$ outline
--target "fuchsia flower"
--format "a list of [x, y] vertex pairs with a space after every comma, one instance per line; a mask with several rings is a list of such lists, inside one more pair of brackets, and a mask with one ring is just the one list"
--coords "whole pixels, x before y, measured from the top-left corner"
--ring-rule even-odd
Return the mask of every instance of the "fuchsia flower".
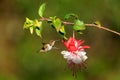
[[87, 46], [81, 46], [81, 44], [85, 41], [80, 40], [76, 40], [74, 37], [70, 37], [68, 41], [65, 41], [64, 39], [63, 43], [66, 47], [68, 50], [69, 51], [62, 51], [61, 53], [67, 61], [69, 65], [69, 66], [72, 70], [73, 71], [73, 75], [75, 75], [77, 70], [77, 68], [82, 67], [82, 64], [84, 67], [84, 63], [85, 61], [88, 57], [86, 55], [86, 51], [85, 53], [84, 49], [89, 48], [91, 47]]
[[72, 52], [77, 51], [79, 51], [86, 48], [89, 48], [89, 46], [79, 46], [85, 41], [79, 40], [77, 41], [75, 38], [71, 37], [70, 37], [68, 41], [65, 41], [63, 42], [66, 47], [67, 47], [68, 51]]

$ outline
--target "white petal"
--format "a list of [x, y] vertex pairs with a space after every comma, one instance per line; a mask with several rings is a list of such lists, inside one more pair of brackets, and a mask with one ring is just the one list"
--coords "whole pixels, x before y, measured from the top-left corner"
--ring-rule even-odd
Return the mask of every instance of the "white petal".
[[81, 51], [81, 54], [84, 55], [87, 53], [85, 51]]
[[61, 54], [63, 54], [63, 55], [65, 59], [69, 59], [71, 57], [70, 52], [66, 51], [62, 51]]
[[74, 56], [73, 53], [70, 53], [70, 54], [67, 59], [68, 60], [73, 60]]
[[72, 61], [77, 64], [81, 63], [82, 61], [82, 59], [78, 56], [74, 56], [73, 60]]
[[71, 52], [66, 51], [62, 51], [61, 53], [65, 59], [67, 59], [68, 64], [70, 61], [71, 61], [75, 63], [76, 64], [80, 64], [80, 63], [85, 61], [88, 57], [87, 58], [86, 53], [83, 49], [82, 51], [77, 51], [73, 53]]
[[81, 55], [85, 55], [87, 53], [83, 50], [79, 51], [76, 52], [76, 53]]
[[82, 51], [78, 51], [74, 52], [76, 53], [76, 55], [73, 60], [74, 63], [78, 64], [85, 61], [88, 57], [87, 58], [86, 53], [83, 49]]
[[62, 51], [61, 54], [64, 54], [62, 55], [69, 53], [68, 51]]
[[84, 58], [81, 60], [85, 61], [88, 57], [86, 55], [82, 57]]

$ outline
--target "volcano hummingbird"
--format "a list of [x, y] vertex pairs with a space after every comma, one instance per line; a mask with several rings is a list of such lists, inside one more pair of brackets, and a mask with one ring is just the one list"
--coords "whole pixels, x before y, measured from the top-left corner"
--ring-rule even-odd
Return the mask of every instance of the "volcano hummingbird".
[[47, 52], [51, 50], [52, 48], [56, 48], [56, 49], [58, 48], [54, 47], [55, 42], [59, 40], [50, 40], [49, 43], [43, 43], [42, 42], [43, 46], [39, 51], [40, 52]]

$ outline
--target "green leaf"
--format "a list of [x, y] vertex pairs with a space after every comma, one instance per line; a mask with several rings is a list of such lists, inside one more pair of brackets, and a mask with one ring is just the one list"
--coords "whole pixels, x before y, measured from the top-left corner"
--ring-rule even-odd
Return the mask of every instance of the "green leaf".
[[39, 16], [42, 17], [43, 17], [43, 14], [45, 10], [46, 3], [43, 3], [40, 7], [38, 11]]
[[33, 27], [30, 27], [29, 29], [31, 34], [33, 34]]
[[65, 31], [64, 25], [62, 26], [61, 27], [59, 31], [62, 33], [63, 33], [64, 36], [66, 32]]
[[80, 34], [84, 34], [79, 30], [76, 31]]
[[33, 26], [33, 21], [28, 18], [26, 18], [26, 20], [24, 24], [24, 27], [22, 28], [26, 28], [26, 29], [32, 26]]
[[74, 24], [73, 29], [77, 31], [80, 30], [85, 30], [86, 28], [84, 23], [82, 22], [84, 21], [81, 21], [78, 19], [74, 21]]
[[49, 18], [51, 19], [47, 22], [49, 23], [51, 27], [55, 29], [54, 22], [54, 21], [56, 18], [56, 16], [52, 17]]
[[34, 21], [34, 25], [35, 27], [39, 27], [42, 26], [42, 22], [40, 20], [40, 23], [37, 19], [35, 20]]
[[35, 31], [37, 35], [38, 36], [43, 37], [41, 36], [42, 28], [42, 22], [38, 22], [38, 24], [36, 28], [35, 27]]
[[58, 18], [53, 20], [53, 25], [58, 33], [59, 29], [60, 31], [61, 25], [61, 20]]
[[42, 22], [40, 22], [42, 21], [38, 22], [38, 27], [41, 28], [42, 31]]
[[101, 25], [100, 21], [95, 21], [94, 24], [100, 26], [101, 26]]
[[66, 14], [64, 18], [67, 19], [71, 17], [76, 17], [74, 18], [78, 19], [78, 16], [77, 15], [73, 13], [68, 13], [70, 14]]
[[65, 25], [61, 26], [60, 31], [59, 29], [59, 34], [65, 39], [67, 39], [65, 35], [66, 35], [65, 29], [64, 26]]
[[26, 18], [26, 21], [24, 25], [24, 28], [29, 29], [31, 34], [33, 34], [35, 28], [35, 30], [36, 34], [41, 37], [42, 27], [42, 21], [38, 21], [37, 19], [35, 20], [31, 20], [28, 18]]
[[35, 29], [37, 35], [41, 37], [41, 30], [38, 28]]

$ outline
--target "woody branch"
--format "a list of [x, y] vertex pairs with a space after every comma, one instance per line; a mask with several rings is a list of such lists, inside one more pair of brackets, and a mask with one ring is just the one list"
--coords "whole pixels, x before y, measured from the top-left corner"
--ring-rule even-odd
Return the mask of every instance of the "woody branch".
[[[105, 30], [118, 35], [120, 36], [120, 33], [116, 31], [110, 29], [103, 26], [92, 23], [93, 24], [85, 24], [86, 27], [97, 27], [97, 28]], [[65, 25], [74, 25], [74, 23], [73, 22], [69, 22], [63, 21], [61, 22]], [[45, 21], [49, 21], [51, 19], [42, 17], [40, 20]]]

